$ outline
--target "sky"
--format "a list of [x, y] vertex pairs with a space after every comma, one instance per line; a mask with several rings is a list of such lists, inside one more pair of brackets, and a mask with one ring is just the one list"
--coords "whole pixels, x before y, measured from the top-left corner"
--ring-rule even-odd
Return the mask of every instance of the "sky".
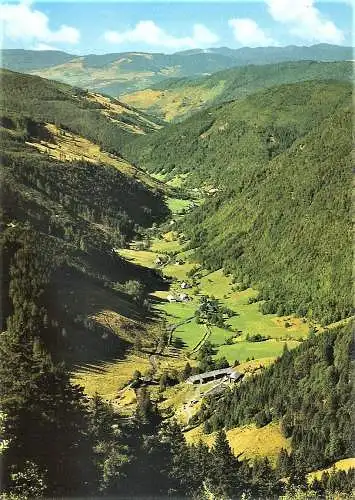
[[225, 1], [190, 1], [184, 0], [172, 2], [167, 0], [153, 1], [146, 0], [125, 2], [114, 0], [102, 2], [98, 1], [49, 1], [43, 2], [3, 0], [0, 9], [1, 44], [3, 48], [20, 48], [37, 50], [54, 49], [76, 54], [105, 53], [135, 51], [171, 53], [182, 50], [226, 46], [231, 48], [268, 46], [307, 45], [318, 43], [329, 43], [343, 45], [353, 45], [352, 32], [353, 17], [352, 0], [334, 1], [297, 0]]

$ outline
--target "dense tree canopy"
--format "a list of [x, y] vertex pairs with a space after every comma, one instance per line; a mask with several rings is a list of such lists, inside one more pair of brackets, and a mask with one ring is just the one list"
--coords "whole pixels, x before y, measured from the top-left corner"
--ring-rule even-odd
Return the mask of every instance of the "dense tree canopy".
[[350, 185], [351, 121], [351, 87], [345, 83], [329, 82], [306, 82], [302, 84], [285, 85], [252, 95], [247, 98], [199, 113], [179, 125], [168, 126], [160, 132], [131, 144], [132, 154], [142, 167], [167, 173], [169, 177], [187, 172], [187, 185], [214, 189], [204, 203], [185, 218], [180, 226], [196, 255], [208, 269], [222, 268], [233, 274], [240, 287], [254, 286], [261, 290], [260, 299], [268, 301], [261, 306], [264, 313], [309, 315], [325, 324], [349, 316], [352, 307], [351, 286]]
[[[24, 143], [28, 138], [45, 133], [42, 121], [56, 118], [65, 126], [84, 134], [108, 149], [122, 149], [116, 126], [85, 101], [86, 92], [36, 79], [32, 88], [26, 78], [5, 72], [7, 95], [1, 130], [4, 148], [2, 163], [1, 252], [2, 256], [0, 366], [1, 496], [6, 500], [52, 497], [182, 497], [206, 499], [255, 498], [309, 498], [352, 493], [352, 472], [335, 471], [307, 485], [306, 473], [352, 455], [351, 323], [314, 335], [290, 353], [287, 349], [269, 368], [203, 403], [196, 423], [204, 423], [206, 431], [218, 431], [210, 448], [201, 442], [189, 447], [177, 422], [162, 417], [146, 385], [132, 384], [138, 406], [131, 418], [124, 417], [98, 395], [85, 397], [81, 388], [70, 381], [70, 372], [62, 360], [87, 362], [89, 351], [99, 357], [119, 355], [128, 347], [118, 332], [99, 324], [85, 299], [88, 289], [101, 298], [97, 309], [121, 305], [135, 324], [150, 317], [147, 294], [159, 280], [161, 290], [167, 286], [155, 272], [123, 261], [115, 251], [149, 226], [166, 218], [168, 212], [161, 192], [152, 192], [147, 186], [107, 166], [83, 162], [64, 163], [36, 153]], [[218, 194], [188, 216], [180, 227], [196, 249], [196, 255], [210, 268], [222, 267], [233, 273], [240, 288], [256, 283], [262, 289], [259, 298], [264, 312], [295, 312], [320, 319], [325, 323], [347, 317], [351, 308], [350, 266], [351, 262], [349, 181], [350, 135], [349, 87], [343, 83], [314, 83], [285, 87], [210, 111], [186, 122], [182, 128], [168, 128], [152, 140], [142, 139], [142, 150], [135, 153], [141, 161], [171, 171], [171, 175], [191, 170], [190, 182], [218, 186]], [[291, 441], [291, 452], [282, 449], [274, 469], [266, 457], [249, 462], [233, 455], [224, 430], [251, 422], [260, 427], [279, 420], [283, 435]], [[221, 326], [232, 311], [221, 308], [217, 300], [202, 298], [197, 320]], [[213, 346], [206, 341], [197, 357], [201, 369], [227, 365], [226, 359], [213, 360]], [[156, 334], [156, 352], [167, 342], [166, 331]], [[161, 389], [178, 379], [168, 373], [159, 381]], [[182, 379], [197, 369], [186, 364]], [[30, 116], [20, 114], [21, 105]]]
[[354, 409], [351, 393], [352, 389], [350, 355], [352, 347], [352, 323], [313, 337], [294, 350], [290, 351], [286, 350], [278, 360], [261, 374], [248, 379], [233, 390], [226, 393], [223, 399], [211, 399], [201, 413], [200, 418], [208, 423], [207, 430], [224, 427], [230, 428], [253, 422], [262, 427], [273, 420], [280, 420], [282, 431], [286, 438], [291, 438], [292, 452], [290, 457], [279, 457], [284, 467], [287, 462], [285, 473], [290, 473], [292, 468], [310, 470], [323, 467], [352, 454], [353, 433], [352, 420]]

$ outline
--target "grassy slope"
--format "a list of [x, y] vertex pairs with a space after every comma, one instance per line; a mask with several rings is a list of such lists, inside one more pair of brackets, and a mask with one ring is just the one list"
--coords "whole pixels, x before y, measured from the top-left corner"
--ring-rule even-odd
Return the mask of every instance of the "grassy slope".
[[22, 121], [29, 117], [36, 122], [44, 122], [53, 124], [60, 128], [81, 136], [97, 144], [106, 151], [120, 156], [122, 145], [137, 135], [143, 135], [159, 129], [161, 126], [157, 120], [150, 118], [134, 109], [123, 104], [116, 100], [78, 89], [74, 89], [68, 85], [47, 80], [34, 76], [25, 75], [4, 70], [0, 70], [0, 76], [4, 93], [4, 97], [1, 103], [1, 114], [17, 122]]
[[110, 400], [115, 400], [122, 389], [133, 376], [134, 371], [138, 370], [142, 373], [146, 372], [150, 366], [148, 359], [131, 354], [124, 359], [113, 362], [104, 362], [96, 364], [83, 365], [76, 370], [72, 378], [77, 383], [84, 387], [86, 395], [92, 396], [97, 392], [104, 398]]
[[153, 190], [166, 191], [164, 183], [150, 176], [123, 158], [120, 153], [121, 145], [136, 135], [143, 135], [160, 129], [161, 125], [157, 121], [134, 109], [121, 103], [115, 99], [106, 97], [99, 94], [80, 91], [64, 84], [4, 70], [0, 70], [4, 98], [1, 103], [1, 116], [10, 118], [18, 128], [24, 127], [23, 122], [28, 118], [39, 123], [45, 122], [48, 133], [48, 138], [29, 137], [29, 143], [35, 145], [38, 150], [55, 158], [66, 161], [79, 160], [85, 160], [112, 166], [131, 177], [139, 180]]
[[[286, 449], [290, 449], [289, 441], [282, 436], [278, 423], [273, 423], [261, 428], [256, 428], [254, 425], [239, 427], [227, 431], [227, 437], [233, 452], [237, 455], [241, 454], [241, 458], [268, 457], [273, 463], [276, 459], [278, 454], [282, 448]], [[214, 445], [215, 433], [207, 435], [202, 432], [201, 427], [198, 427], [185, 433], [186, 438], [189, 443], [197, 443], [200, 439], [210, 446]]]
[[139, 180], [152, 189], [164, 191], [165, 187], [164, 184], [155, 179], [151, 176], [143, 171], [135, 167], [126, 160], [118, 156], [107, 153], [100, 148], [100, 146], [81, 136], [61, 129], [52, 124], [46, 124], [45, 127], [50, 134], [50, 139], [46, 141], [42, 139], [37, 141], [36, 137], [27, 142], [27, 144], [36, 148], [40, 152], [48, 155], [52, 158], [64, 161], [79, 161], [83, 160], [97, 164], [102, 164], [111, 166], [128, 176]]
[[315, 79], [324, 80], [328, 79], [345, 80], [351, 80], [352, 74], [351, 63], [347, 62], [328, 63], [309, 61], [294, 62], [257, 66], [252, 65], [218, 72], [212, 75], [196, 79], [179, 79], [163, 82], [155, 87], [138, 91], [121, 97], [124, 102], [163, 118], [168, 121], [185, 117], [203, 108], [214, 104], [242, 98], [257, 91], [282, 84], [304, 81]]
[[308, 474], [308, 480], [311, 481], [316, 478], [321, 479], [322, 474], [326, 472], [330, 473], [335, 470], [340, 470], [347, 471], [350, 469], [355, 469], [355, 458], [346, 458], [336, 462], [330, 467], [317, 471]]

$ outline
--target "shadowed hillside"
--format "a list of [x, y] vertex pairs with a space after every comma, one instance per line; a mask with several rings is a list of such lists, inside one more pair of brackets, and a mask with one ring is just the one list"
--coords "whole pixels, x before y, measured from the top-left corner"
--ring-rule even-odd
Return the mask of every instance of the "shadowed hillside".
[[[2, 280], [2, 328], [6, 327], [10, 315], [10, 324], [26, 321], [26, 328], [35, 325], [44, 343], [54, 356], [72, 362], [90, 361], [120, 357], [144, 329], [143, 322], [148, 321], [151, 315], [146, 297], [148, 292], [154, 289], [161, 280], [154, 272], [129, 263], [118, 256], [116, 249], [124, 247], [145, 228], [165, 219], [169, 212], [164, 202], [163, 185], [115, 155], [103, 152], [85, 137], [72, 135], [71, 129], [85, 136], [85, 130], [91, 130], [89, 136], [107, 150], [114, 139], [122, 130], [117, 114], [114, 123], [103, 112], [104, 108], [100, 103], [101, 97], [85, 93], [79, 96], [77, 91], [67, 86], [16, 73], [2, 72], [3, 98], [1, 113], [1, 141], [3, 147], [1, 177], [1, 245], [4, 264]], [[136, 126], [146, 126], [147, 120], [138, 115]], [[123, 136], [133, 135], [134, 132], [123, 131]], [[98, 122], [102, 136], [97, 138]], [[113, 101], [112, 106], [122, 106]]]

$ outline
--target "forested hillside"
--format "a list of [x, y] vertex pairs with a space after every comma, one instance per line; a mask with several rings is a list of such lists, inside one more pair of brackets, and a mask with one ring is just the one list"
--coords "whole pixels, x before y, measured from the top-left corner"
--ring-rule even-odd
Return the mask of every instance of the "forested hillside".
[[2, 70], [0, 76], [3, 92], [1, 107], [2, 115], [9, 118], [28, 117], [37, 122], [49, 122], [88, 138], [109, 152], [119, 155], [122, 147], [133, 135], [148, 133], [159, 128], [159, 120], [147, 116], [112, 98], [106, 98], [68, 85], [46, 80], [38, 77]]
[[229, 69], [207, 76], [196, 78], [176, 78], [161, 82], [146, 89], [122, 96], [123, 101], [167, 120], [180, 121], [189, 115], [209, 106], [236, 99], [240, 99], [263, 89], [287, 83], [293, 83], [315, 79], [320, 80], [335, 79], [341, 81], [350, 81], [352, 77], [352, 62], [330, 62], [300, 61], [265, 65], [259, 66], [251, 65]]
[[[212, 106], [179, 124], [168, 125], [114, 99], [64, 84], [1, 70], [3, 96], [0, 113], [1, 165], [0, 249], [1, 253], [0, 414], [0, 500], [29, 500], [33, 498], [193, 498], [197, 500], [353, 498], [353, 461], [338, 471], [335, 466], [353, 456], [352, 343], [351, 269], [352, 265], [350, 167], [351, 163], [352, 89], [347, 81], [309, 81], [277, 86], [235, 101]], [[255, 440], [253, 454], [231, 445], [229, 430]], [[99, 67], [116, 62], [116, 54], [89, 57], [79, 63]], [[239, 91], [238, 82], [232, 79], [225, 98]], [[201, 52], [187, 51], [181, 58], [200, 60]], [[222, 380], [207, 371], [228, 368]], [[191, 374], [199, 374], [205, 383], [191, 384]], [[252, 68], [240, 71], [252, 85]], [[275, 442], [260, 449], [260, 441], [275, 438]], [[304, 76], [313, 74], [312, 63], [306, 63]], [[228, 49], [219, 49], [224, 58], [233, 58]], [[38, 58], [42, 70], [49, 54]], [[189, 440], [193, 432], [203, 440]], [[65, 63], [65, 53], [54, 54]], [[328, 474], [318, 469], [334, 466]], [[342, 63], [336, 77], [344, 76]], [[280, 52], [277, 47], [270, 52], [276, 57]]]
[[[108, 164], [80, 159], [64, 161], [36, 151], [31, 144], [44, 143], [60, 149], [58, 138], [52, 137], [43, 120], [56, 122], [62, 131], [75, 130], [83, 134], [88, 130], [93, 139], [101, 143], [103, 148], [110, 148], [111, 140], [117, 146], [121, 131], [124, 138], [133, 132], [122, 131], [119, 123], [102, 114], [99, 103], [90, 102], [87, 95], [77, 98], [75, 89], [47, 82], [39, 78], [4, 72], [3, 77], [4, 88], [1, 115], [1, 139], [3, 147], [1, 176], [2, 180], [1, 213], [3, 270], [2, 289], [2, 328], [6, 327], [8, 317], [19, 318], [27, 311], [31, 318], [27, 322], [36, 324], [42, 341], [54, 356], [72, 361], [90, 359], [94, 352], [99, 356], [112, 356], [122, 351], [126, 341], [118, 338], [110, 327], [88, 318], [100, 312], [98, 306], [80, 300], [81, 288], [105, 296], [108, 303], [115, 302], [119, 312], [126, 311], [126, 316], [138, 319], [137, 301], [143, 303], [146, 292], [158, 278], [124, 261], [115, 253], [114, 248], [124, 247], [143, 228], [164, 219], [168, 214], [160, 185], [154, 181], [143, 183], [147, 176], [136, 169], [134, 177]], [[32, 276], [32, 286], [37, 289], [28, 295], [26, 284], [28, 276]], [[82, 151], [84, 158], [89, 152]]]
[[229, 428], [254, 421], [258, 427], [263, 427], [273, 420], [279, 421], [284, 435], [291, 440], [292, 451], [289, 457], [285, 449], [279, 456], [280, 473], [287, 476], [296, 470], [306, 472], [328, 465], [341, 458], [353, 456], [353, 431], [352, 420], [354, 412], [354, 406], [351, 395], [352, 391], [351, 373], [352, 329], [353, 325], [349, 324], [309, 339], [298, 348], [290, 352], [286, 350], [280, 358], [260, 375], [252, 377], [221, 398], [211, 398], [202, 411], [200, 417], [208, 431], [224, 427]]
[[182, 173], [187, 174], [186, 182], [190, 186], [199, 186], [203, 183], [217, 192], [185, 219], [182, 227], [201, 261], [211, 269], [223, 267], [234, 275], [241, 288], [253, 285], [262, 290], [258, 299], [268, 301], [261, 305], [264, 312], [277, 312], [281, 314], [293, 312], [315, 318], [326, 324], [347, 316], [351, 313], [352, 300], [350, 295], [351, 263], [350, 212], [351, 88], [349, 84], [333, 82], [306, 82], [271, 89], [247, 98], [199, 113], [179, 125], [170, 125], [160, 132], [128, 146], [132, 157], [140, 166], [167, 174], [167, 178]]

